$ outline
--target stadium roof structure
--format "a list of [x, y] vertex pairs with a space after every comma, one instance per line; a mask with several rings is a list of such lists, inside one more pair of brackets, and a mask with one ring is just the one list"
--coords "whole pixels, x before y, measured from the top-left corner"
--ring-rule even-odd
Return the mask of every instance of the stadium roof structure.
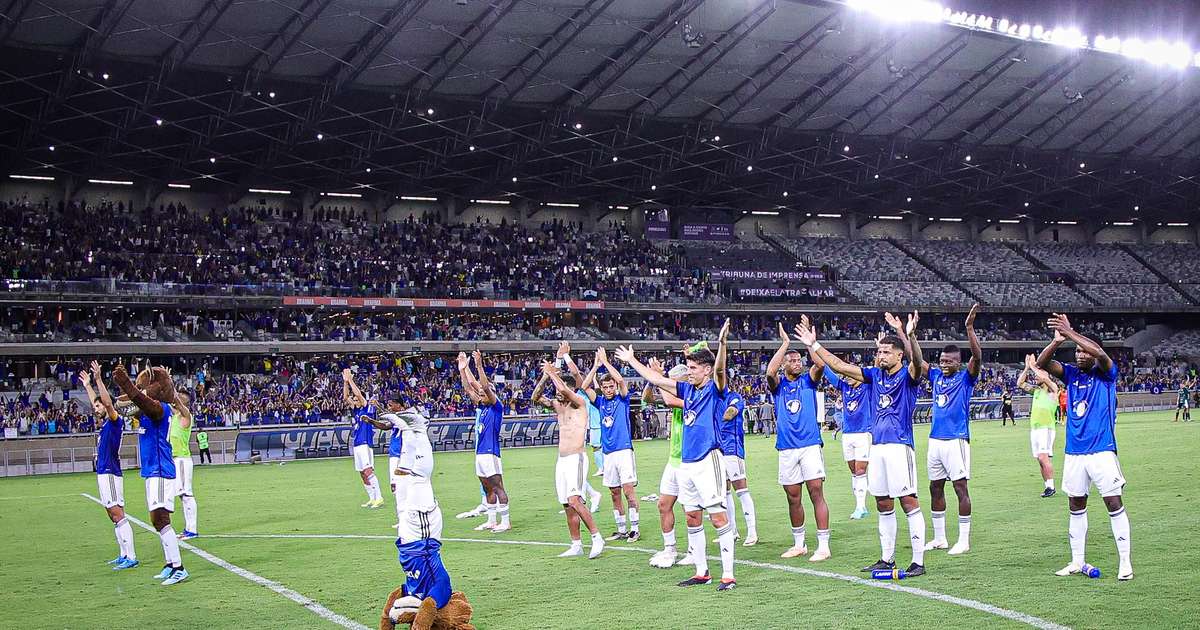
[[266, 186], [297, 190], [351, 190], [381, 196], [495, 197], [688, 208], [875, 212], [1004, 218], [1025, 214], [1041, 219], [1170, 219], [1192, 215], [1200, 204], [1200, 67], [1172, 68], [1093, 50], [1072, 48], [941, 23], [892, 23], [834, 1], [768, 0], [0, 0], [0, 164], [8, 173], [191, 184], [196, 190]]

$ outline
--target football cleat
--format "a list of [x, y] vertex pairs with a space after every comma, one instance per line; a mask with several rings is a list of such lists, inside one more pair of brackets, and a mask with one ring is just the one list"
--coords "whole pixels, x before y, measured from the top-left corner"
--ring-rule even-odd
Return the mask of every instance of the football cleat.
[[606, 540], [610, 541], [621, 540], [625, 540], [628, 538], [628, 534], [624, 532], [613, 532]]
[[557, 556], [561, 558], [578, 557], [583, 555], [583, 549], [581, 544], [572, 544], [567, 550]]
[[1120, 563], [1117, 578], [1120, 581], [1131, 581], [1134, 577], [1134, 573], [1132, 567], [1131, 562], [1126, 561]]
[[114, 566], [113, 569], [115, 571], [135, 568], [140, 565], [139, 561], [135, 559], [124, 558], [122, 562]]
[[868, 510], [864, 508], [862, 509], [856, 509], [850, 516], [850, 520], [860, 520], [865, 518], [868, 514]]
[[694, 576], [688, 579], [678, 583], [678, 586], [683, 587], [687, 587], [699, 585], [706, 585], [711, 583], [711, 577], [707, 574], [702, 576]]
[[865, 572], [869, 573], [878, 570], [891, 570], [895, 569], [895, 563], [881, 559], [873, 564], [863, 568], [860, 572]]
[[1077, 574], [1081, 574], [1082, 570], [1080, 566], [1073, 563], [1055, 572], [1055, 575], [1060, 576], [1067, 576]]
[[170, 577], [174, 570], [173, 567], [165, 566], [160, 573], [153, 577], [154, 580], [164, 580]]
[[910, 578], [920, 576], [926, 574], [925, 568], [922, 564], [912, 563], [905, 572], [906, 576]]
[[677, 556], [677, 552], [672, 549], [667, 550], [662, 550], [652, 556], [649, 562], [651, 567], [665, 569], [674, 566]]
[[757, 545], [758, 539], [757, 534], [750, 534], [743, 543], [743, 546], [749, 547]]
[[179, 569], [175, 569], [167, 579], [162, 582], [162, 585], [167, 586], [173, 585], [186, 580], [189, 576], [188, 572], [184, 568], [180, 567]]
[[368, 507], [371, 509], [377, 509], [383, 506], [384, 502], [382, 498], [381, 499], [377, 499], [373, 501], [369, 502]]
[[793, 558], [805, 555], [809, 552], [806, 546], [800, 545], [802, 546], [793, 546], [780, 555], [781, 558]]
[[636, 542], [640, 540], [640, 534], [638, 530], [632, 530], [626, 538], [626, 541], [631, 543]]
[[196, 538], [198, 537], [198, 533], [187, 530], [184, 530], [178, 537], [179, 539], [184, 540]]
[[490, 530], [494, 533], [501, 533], [506, 532], [512, 529], [511, 524], [499, 524], [494, 527]]
[[480, 531], [491, 530], [498, 526], [494, 523], [488, 523], [484, 523], [479, 525], [474, 528], [474, 531]]
[[809, 559], [810, 562], [820, 562], [828, 559], [832, 556], [828, 549], [821, 549], [819, 548]]
[[605, 544], [602, 538], [598, 538], [593, 540], [589, 554], [589, 559], [594, 559], [598, 557], [605, 548]]
[[695, 562], [690, 553], [686, 553], [675, 561], [675, 566], [694, 566]]
[[924, 550], [927, 551], [938, 549], [948, 549], [949, 547], [948, 541], [944, 540], [937, 540], [935, 539], [926, 543]]
[[738, 585], [734, 579], [725, 579], [723, 578], [717, 588], [717, 591], [727, 591], [732, 590]]
[[1056, 490], [1052, 488], [1045, 488], [1043, 492], [1040, 496], [1043, 498], [1047, 498], [1056, 495]]
[[125, 561], [126, 557], [122, 555], [115, 558], [106, 562], [106, 564], [111, 565], [117, 565]]
[[368, 501], [360, 505], [361, 508], [370, 508], [372, 505], [373, 501], [369, 499]]
[[970, 549], [969, 543], [965, 541], [960, 540], [949, 550], [948, 555], [954, 556], [961, 555], [967, 553]]

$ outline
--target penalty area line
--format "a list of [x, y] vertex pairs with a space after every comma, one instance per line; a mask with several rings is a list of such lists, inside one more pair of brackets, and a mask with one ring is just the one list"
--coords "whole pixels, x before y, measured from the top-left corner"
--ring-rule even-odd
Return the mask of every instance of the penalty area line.
[[[302, 606], [323, 619], [336, 625], [353, 630], [371, 630], [371, 628], [328, 609], [317, 602], [279, 583], [232, 564], [212, 554], [180, 540], [179, 546], [207, 561], [236, 575], [268, 589]], [[152, 526], [127, 513], [126, 517], [133, 523], [145, 530], [158, 535]], [[102, 505], [100, 500], [88, 493], [81, 493], [82, 496]]]

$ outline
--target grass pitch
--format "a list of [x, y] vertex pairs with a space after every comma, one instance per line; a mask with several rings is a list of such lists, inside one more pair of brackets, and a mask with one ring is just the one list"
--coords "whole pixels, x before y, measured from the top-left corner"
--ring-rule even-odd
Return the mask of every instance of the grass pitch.
[[[897, 583], [925, 591], [923, 595], [843, 580], [879, 557], [876, 517], [850, 522], [853, 500], [839, 442], [826, 442], [833, 559], [819, 564], [777, 557], [791, 543], [785, 498], [777, 483], [773, 439], [747, 437], [749, 480], [758, 510], [760, 545], [737, 549], [739, 589], [720, 595], [711, 587], [677, 588], [673, 583], [690, 575], [688, 567], [661, 571], [648, 566], [649, 552], [661, 547], [656, 507], [641, 503], [643, 540], [633, 545], [615, 543], [597, 560], [555, 558], [568, 538], [553, 489], [554, 448], [512, 449], [503, 454], [514, 529], [500, 536], [471, 530], [480, 520], [455, 520], [453, 515], [478, 503], [471, 453], [437, 453], [435, 487], [446, 521], [443, 555], [456, 589], [466, 592], [474, 606], [476, 626], [483, 629], [576, 628], [702, 628], [1029, 627], [1042, 621], [1074, 628], [1200, 627], [1196, 513], [1189, 490], [1200, 478], [1194, 458], [1200, 439], [1197, 424], [1172, 423], [1170, 413], [1121, 414], [1117, 430], [1131, 524], [1135, 581], [1116, 582], [1116, 553], [1103, 503], [1095, 496], [1089, 505], [1088, 560], [1105, 571], [1103, 579], [1059, 578], [1051, 574], [1069, 561], [1066, 496], [1040, 499], [1041, 484], [1024, 420], [1017, 429], [983, 421], [973, 426], [973, 524], [971, 553], [952, 559], [943, 550], [926, 554], [927, 576]], [[0, 539], [5, 547], [0, 569], [1, 628], [338, 628], [299, 604], [185, 550], [182, 556], [192, 578], [179, 586], [163, 587], [151, 580], [163, 559], [156, 534], [134, 527], [141, 568], [114, 573], [103, 563], [117, 554], [111, 525], [102, 508], [80, 494], [97, 494], [93, 474], [0, 479]], [[195, 476], [201, 537], [190, 542], [220, 559], [282, 585], [357, 623], [376, 628], [384, 597], [404, 579], [394, 556], [393, 509], [361, 510], [365, 495], [348, 458], [249, 466], [197, 466]], [[661, 441], [636, 443], [641, 496], [656, 492], [667, 444]], [[127, 471], [126, 507], [132, 516], [148, 521], [140, 477]], [[908, 565], [907, 526], [900, 518], [897, 562]], [[942, 594], [1004, 609], [989, 612], [932, 597]], [[928, 424], [916, 428], [919, 468], [922, 479]], [[598, 517], [603, 534], [615, 529], [607, 496]], [[953, 493], [946, 523], [951, 543], [957, 538]], [[289, 538], [270, 535], [361, 535], [357, 538]], [[815, 524], [806, 498], [810, 549], [815, 546]], [[1061, 477], [1063, 435], [1060, 429], [1054, 465]], [[919, 494], [928, 520], [928, 491]], [[176, 530], [182, 529], [182, 511], [176, 510]]]

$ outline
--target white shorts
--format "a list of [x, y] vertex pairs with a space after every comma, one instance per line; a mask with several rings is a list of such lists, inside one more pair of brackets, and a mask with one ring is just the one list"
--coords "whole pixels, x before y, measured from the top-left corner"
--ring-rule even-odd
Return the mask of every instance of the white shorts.
[[97, 479], [99, 492], [99, 496], [101, 503], [106, 509], [116, 506], [124, 507], [123, 482], [123, 477], [111, 474], [98, 474]]
[[1112, 451], [1080, 455], [1065, 455], [1062, 482], [1062, 487], [1069, 497], [1088, 497], [1090, 485], [1094, 484], [1102, 497], [1120, 496], [1126, 481], [1121, 470], [1116, 453]]
[[604, 454], [603, 461], [603, 483], [605, 487], [614, 488], [629, 484], [637, 485], [637, 478], [634, 451], [630, 449], [625, 449]]
[[438, 505], [429, 511], [412, 510], [403, 510], [399, 518], [398, 537], [403, 544], [423, 539], [441, 539], [443, 526], [442, 514]]
[[180, 496], [184, 495], [193, 496], [193, 475], [194, 461], [189, 457], [173, 458], [176, 471], [176, 476], [173, 486], [175, 496]]
[[151, 477], [145, 479], [146, 498], [147, 502], [148, 510], [152, 512], [157, 509], [164, 509], [170, 512], [174, 512], [174, 480], [161, 477]]
[[477, 477], [486, 478], [503, 474], [500, 456], [489, 454], [476, 454], [475, 459], [475, 471]]
[[396, 480], [398, 476], [395, 471], [398, 466], [400, 461], [400, 457], [393, 457], [389, 456], [388, 461], [389, 484], [394, 486], [397, 482]]
[[927, 451], [927, 467], [928, 477], [930, 481], [949, 479], [951, 481], [970, 478], [970, 443], [965, 439], [960, 439], [947, 440], [930, 438]]
[[783, 485], [798, 485], [810, 480], [825, 479], [825, 470], [821, 445], [815, 444], [800, 448], [779, 450], [778, 455], [778, 484]]
[[355, 445], [352, 450], [354, 460], [355, 470], [361, 472], [366, 469], [374, 467], [374, 451], [370, 445]]
[[872, 496], [897, 498], [917, 494], [917, 478], [914, 449], [904, 444], [889, 443], [872, 445], [868, 462], [868, 491]]
[[732, 482], [746, 479], [745, 459], [734, 455], [726, 455], [722, 454], [722, 459], [728, 481]]
[[588, 469], [587, 458], [581, 453], [565, 455], [560, 455], [557, 459], [555, 470], [555, 485], [558, 499], [560, 504], [566, 505], [572, 496], [583, 498], [584, 494], [583, 490]]
[[1056, 433], [1054, 428], [1040, 428], [1038, 429], [1031, 429], [1030, 433], [1031, 447], [1031, 451], [1034, 458], [1041, 454], [1046, 454], [1053, 457], [1054, 444]]
[[871, 445], [871, 436], [870, 432], [863, 432], [859, 433], [842, 433], [842, 446], [844, 461], [868, 461]]
[[680, 493], [678, 497], [688, 511], [703, 509], [723, 511], [726, 481], [724, 468], [720, 459], [721, 455], [719, 449], [714, 449], [698, 462], [684, 462], [679, 466], [678, 479]]
[[679, 467], [668, 463], [664, 468], [660, 482], [659, 490], [659, 494], [679, 498], [680, 487], [679, 476]]

